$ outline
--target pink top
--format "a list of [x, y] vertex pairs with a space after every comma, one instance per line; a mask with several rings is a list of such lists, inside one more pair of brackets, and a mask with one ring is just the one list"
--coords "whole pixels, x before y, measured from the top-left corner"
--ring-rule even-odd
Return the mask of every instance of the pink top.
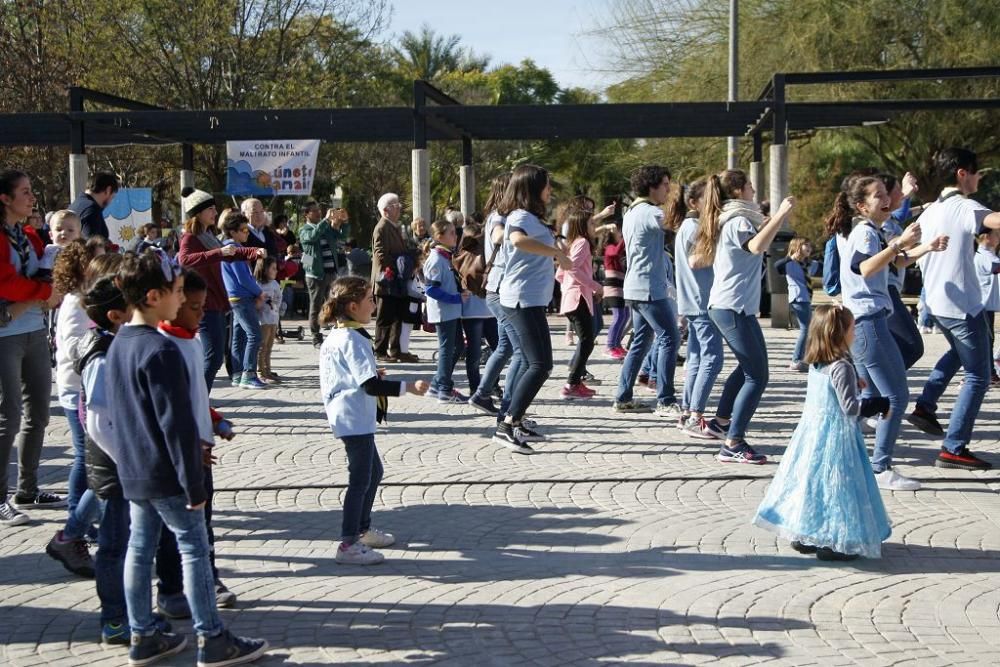
[[556, 274], [556, 279], [562, 284], [561, 295], [560, 314], [567, 314], [575, 311], [581, 300], [585, 301], [589, 311], [593, 314], [593, 294], [602, 286], [593, 279], [593, 266], [590, 246], [585, 238], [579, 237], [573, 242], [568, 251], [568, 255], [573, 265], [571, 269], [567, 271], [559, 269]]

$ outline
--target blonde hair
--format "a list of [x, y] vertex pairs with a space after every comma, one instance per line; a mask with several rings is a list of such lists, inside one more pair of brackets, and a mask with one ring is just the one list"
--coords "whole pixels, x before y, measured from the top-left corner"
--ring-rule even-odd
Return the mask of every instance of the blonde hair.
[[806, 237], [794, 237], [789, 243], [787, 254], [788, 257], [792, 257], [796, 255], [803, 246], [811, 243]]
[[806, 350], [803, 356], [803, 361], [808, 364], [828, 364], [832, 362], [849, 356], [850, 350], [847, 340], [847, 334], [855, 320], [850, 310], [840, 305], [822, 305], [816, 307], [808, 330]]
[[71, 210], [67, 209], [63, 209], [53, 213], [49, 221], [50, 227], [54, 229], [58, 225], [68, 219], [75, 219], [79, 224], [80, 220], [78, 214]]

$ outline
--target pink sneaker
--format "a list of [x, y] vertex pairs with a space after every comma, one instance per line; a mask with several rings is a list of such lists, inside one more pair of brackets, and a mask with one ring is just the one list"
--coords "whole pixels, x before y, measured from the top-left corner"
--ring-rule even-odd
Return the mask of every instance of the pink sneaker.
[[615, 347], [607, 350], [605, 355], [609, 357], [617, 360], [621, 360], [626, 357], [627, 353], [623, 348], [619, 347]]
[[561, 389], [560, 394], [564, 400], [585, 399], [592, 398], [596, 393], [595, 391], [588, 388], [582, 383], [575, 385], [571, 385], [567, 384]]

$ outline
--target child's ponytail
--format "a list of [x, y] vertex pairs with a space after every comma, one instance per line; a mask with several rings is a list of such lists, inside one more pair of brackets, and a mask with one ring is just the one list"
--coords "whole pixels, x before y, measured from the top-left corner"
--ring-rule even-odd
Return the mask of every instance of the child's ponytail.
[[830, 214], [825, 222], [826, 233], [830, 236], [837, 234], [847, 238], [851, 232], [853, 219], [857, 212], [856, 206], [863, 202], [868, 193], [868, 189], [874, 184], [882, 182], [877, 178], [870, 176], [856, 176], [850, 178], [844, 183], [841, 191], [835, 200]]
[[716, 249], [721, 230], [719, 223], [724, 197], [723, 187], [719, 175], [713, 174], [707, 180], [701, 202], [701, 210], [700, 221], [695, 239], [694, 254], [700, 258], [703, 266], [710, 266], [714, 261]]
[[324, 326], [332, 324], [347, 316], [347, 308], [352, 303], [359, 303], [371, 295], [371, 287], [368, 281], [363, 278], [355, 276], [348, 276], [336, 280], [331, 286], [325, 302], [322, 307], [319, 319]]

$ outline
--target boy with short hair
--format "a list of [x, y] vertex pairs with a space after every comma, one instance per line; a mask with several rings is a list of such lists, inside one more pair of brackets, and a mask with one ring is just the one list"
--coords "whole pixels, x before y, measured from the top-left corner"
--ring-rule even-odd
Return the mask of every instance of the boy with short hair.
[[182, 271], [163, 254], [148, 252], [141, 256], [126, 255], [118, 275], [125, 302], [134, 308], [130, 322], [120, 330], [107, 355], [106, 387], [113, 429], [111, 441], [123, 494], [130, 502], [131, 532], [125, 566], [125, 594], [131, 631], [130, 665], [146, 665], [184, 650], [187, 638], [157, 629], [151, 610], [151, 585], [152, 562], [163, 523], [175, 534], [183, 558], [184, 588], [198, 638], [198, 667], [243, 664], [262, 656], [269, 645], [265, 640], [235, 637], [226, 630], [217, 612], [204, 512], [206, 495], [202, 449], [196, 415], [190, 397], [190, 380], [183, 356], [174, 342], [157, 331], [158, 322], [175, 318], [184, 299]]
[[[977, 191], [980, 178], [976, 154], [960, 147], [941, 150], [934, 158], [935, 168], [946, 184], [938, 199], [919, 218], [923, 243], [943, 234], [949, 238], [946, 250], [925, 255], [922, 266], [927, 306], [950, 346], [931, 373], [908, 421], [929, 434], [945, 437], [936, 461], [938, 467], [978, 470], [990, 469], [992, 464], [977, 457], [968, 449], [975, 421], [990, 381], [991, 351], [982, 293], [976, 270], [974, 243], [977, 235], [1000, 227], [1000, 213], [994, 212], [968, 197]], [[965, 380], [959, 392], [946, 432], [936, 418], [937, 403], [960, 366], [965, 371]]]

